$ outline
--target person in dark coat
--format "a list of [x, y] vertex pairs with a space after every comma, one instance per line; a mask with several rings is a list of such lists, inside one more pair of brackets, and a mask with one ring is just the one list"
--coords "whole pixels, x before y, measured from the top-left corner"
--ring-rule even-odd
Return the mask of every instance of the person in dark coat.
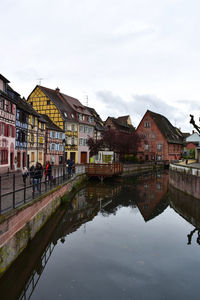
[[39, 182], [41, 178], [41, 168], [39, 163], [36, 163], [36, 166], [34, 170], [33, 177], [33, 194], [35, 191], [35, 187], [37, 187], [37, 191], [39, 191]]

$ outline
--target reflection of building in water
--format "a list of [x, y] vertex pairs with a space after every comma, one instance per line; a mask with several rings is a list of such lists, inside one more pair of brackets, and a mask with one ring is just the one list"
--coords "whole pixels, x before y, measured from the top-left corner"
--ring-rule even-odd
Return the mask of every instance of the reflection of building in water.
[[200, 244], [200, 203], [199, 199], [193, 198], [193, 197], [182, 192], [169, 185], [170, 206], [182, 217], [195, 227], [192, 231], [188, 233], [187, 238], [187, 243], [189, 246], [192, 242], [192, 239], [196, 238], [195, 239], [198, 244]]
[[168, 174], [166, 173], [161, 173], [156, 176], [157, 177], [153, 176], [145, 177], [143, 182], [142, 178], [139, 180], [136, 186], [138, 196], [137, 201], [137, 205], [143, 217], [146, 222], [160, 214], [161, 214], [168, 205], [168, 202], [165, 196], [167, 192], [168, 184]]

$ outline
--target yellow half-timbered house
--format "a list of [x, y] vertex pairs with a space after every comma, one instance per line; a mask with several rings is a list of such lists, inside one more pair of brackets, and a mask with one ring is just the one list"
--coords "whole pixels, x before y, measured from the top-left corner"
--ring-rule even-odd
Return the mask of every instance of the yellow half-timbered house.
[[65, 151], [65, 159], [73, 159], [77, 164], [78, 160], [78, 141], [79, 135], [78, 137], [79, 127], [78, 118], [69, 105], [63, 95], [58, 88], [54, 90], [39, 85], [38, 84], [28, 97], [28, 101], [37, 112], [41, 114], [45, 114], [59, 127], [65, 131], [65, 144], [66, 142]]

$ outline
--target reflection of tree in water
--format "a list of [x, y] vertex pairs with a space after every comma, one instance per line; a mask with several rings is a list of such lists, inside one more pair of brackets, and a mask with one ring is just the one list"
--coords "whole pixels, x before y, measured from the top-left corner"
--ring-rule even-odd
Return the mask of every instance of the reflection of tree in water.
[[188, 244], [189, 246], [192, 242], [192, 238], [195, 232], [197, 231], [197, 237], [196, 241], [200, 246], [200, 229], [196, 228], [190, 232], [191, 233], [187, 235], [188, 241], [187, 245]]

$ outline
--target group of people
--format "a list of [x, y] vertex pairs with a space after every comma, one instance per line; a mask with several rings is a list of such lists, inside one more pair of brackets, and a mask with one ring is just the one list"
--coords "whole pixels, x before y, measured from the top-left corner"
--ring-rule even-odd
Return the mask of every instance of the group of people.
[[45, 182], [46, 180], [49, 184], [51, 182], [52, 178], [52, 167], [49, 161], [48, 161], [44, 167], [40, 164], [42, 163], [37, 162], [35, 166], [33, 165], [31, 166], [29, 170], [25, 167], [24, 166], [22, 170], [22, 174], [23, 182], [25, 183], [28, 176], [30, 179], [30, 184], [33, 184], [33, 192], [34, 194], [35, 190], [36, 187], [38, 192], [40, 189], [40, 184], [44, 173], [45, 177]]
[[[45, 181], [50, 184], [53, 178], [52, 175], [52, 167], [49, 161], [48, 160], [46, 164], [44, 167], [40, 164], [42, 163], [37, 162], [35, 166], [33, 164], [28, 171], [27, 167], [23, 167], [22, 172], [22, 176], [24, 184], [26, 183], [27, 176], [28, 178], [29, 176], [29, 181], [33, 186], [33, 193], [35, 192], [35, 188], [37, 188], [37, 191], [40, 191], [40, 184], [44, 173], [45, 177]], [[68, 177], [71, 177], [75, 171], [75, 165], [74, 160], [72, 160], [68, 159], [66, 165], [66, 174], [68, 174]]]
[[68, 178], [69, 176], [70, 178], [75, 171], [75, 165], [74, 160], [72, 160], [68, 159], [66, 165], [66, 173], [68, 174]]

